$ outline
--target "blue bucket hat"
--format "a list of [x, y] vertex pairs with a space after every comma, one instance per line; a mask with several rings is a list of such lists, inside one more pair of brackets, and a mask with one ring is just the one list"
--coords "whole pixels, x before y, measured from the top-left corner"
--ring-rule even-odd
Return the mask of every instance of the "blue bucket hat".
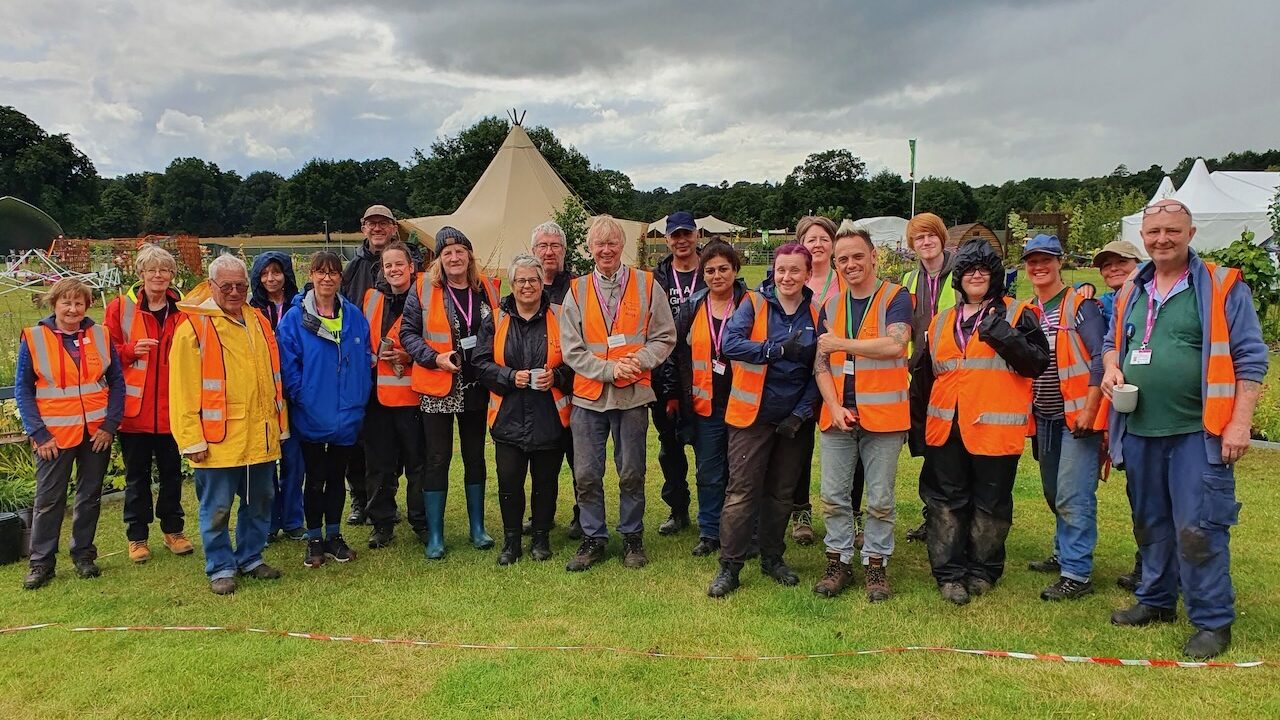
[[1043, 234], [1038, 234], [1027, 243], [1019, 260], [1024, 260], [1030, 255], [1036, 253], [1043, 253], [1058, 257], [1063, 256], [1063, 249], [1061, 244], [1056, 236]]

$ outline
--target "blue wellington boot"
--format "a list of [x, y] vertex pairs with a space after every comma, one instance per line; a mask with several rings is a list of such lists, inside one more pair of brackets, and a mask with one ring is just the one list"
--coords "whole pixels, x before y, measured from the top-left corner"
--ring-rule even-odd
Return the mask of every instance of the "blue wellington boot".
[[491, 549], [495, 543], [493, 539], [486, 531], [484, 525], [484, 484], [479, 484], [465, 484], [466, 502], [470, 525], [470, 538], [474, 547], [478, 549]]
[[443, 536], [444, 511], [447, 491], [428, 491], [423, 493], [426, 515], [426, 527], [427, 541], [425, 547], [425, 557], [429, 560], [442, 559], [445, 554], [445, 548]]

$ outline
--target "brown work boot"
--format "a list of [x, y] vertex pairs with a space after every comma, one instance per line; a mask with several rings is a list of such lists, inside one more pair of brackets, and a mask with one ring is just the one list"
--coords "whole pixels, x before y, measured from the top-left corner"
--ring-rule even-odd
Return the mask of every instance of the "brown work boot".
[[136, 564], [141, 564], [146, 562], [152, 557], [146, 540], [128, 541], [128, 556], [130, 560]]
[[853, 581], [852, 564], [841, 562], [839, 553], [826, 552], [827, 564], [823, 577], [812, 587], [814, 593], [830, 598], [835, 597], [845, 590]]
[[195, 549], [183, 532], [180, 531], [175, 533], [164, 533], [163, 538], [164, 545], [174, 554], [179, 556], [191, 554]]
[[883, 558], [873, 556], [868, 558], [868, 562], [865, 571], [865, 582], [868, 601], [872, 603], [884, 601], [890, 599], [891, 593]]
[[792, 529], [791, 536], [793, 541], [799, 545], [807, 546], [813, 544], [815, 537], [811, 524], [811, 511], [807, 510], [797, 511], [792, 513]]

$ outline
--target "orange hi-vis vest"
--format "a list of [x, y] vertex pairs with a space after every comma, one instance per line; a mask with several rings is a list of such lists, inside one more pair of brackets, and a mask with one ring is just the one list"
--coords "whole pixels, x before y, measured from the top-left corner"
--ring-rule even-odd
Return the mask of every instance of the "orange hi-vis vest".
[[[945, 444], [957, 419], [965, 448], [974, 455], [1003, 456], [1022, 454], [1026, 438], [1034, 426], [1031, 413], [1033, 379], [1020, 376], [975, 332], [963, 353], [955, 335], [956, 306], [942, 311], [931, 322], [928, 336], [935, 379], [927, 408], [925, 435], [927, 445], [938, 447]], [[1038, 312], [1023, 301], [1018, 304], [1009, 321], [1011, 325], [1016, 325], [1023, 312]], [[1013, 303], [1012, 299], [1004, 298], [1006, 312]]]
[[[202, 387], [200, 409], [202, 430], [206, 443], [220, 443], [226, 438], [227, 411], [226, 372], [222, 344], [216, 327], [209, 316], [188, 314], [185, 320], [191, 323], [201, 356]], [[285, 409], [278, 346], [268, 319], [257, 309], [245, 304], [243, 310], [247, 324], [249, 314], [258, 322], [267, 343], [271, 360], [273, 381], [275, 389], [275, 404], [281, 429], [286, 427]]]
[[[873, 432], [900, 432], [910, 429], [910, 413], [908, 396], [909, 376], [905, 346], [901, 356], [890, 359], [874, 359], [855, 355], [852, 359], [844, 351], [830, 354], [830, 365], [837, 399], [843, 405], [847, 364], [852, 362], [855, 375], [857, 422], [865, 430]], [[880, 282], [867, 307], [860, 327], [856, 332], [856, 339], [865, 340], [881, 338], [887, 335], [886, 313], [890, 303], [905, 288], [894, 283]], [[848, 340], [848, 289], [827, 300], [824, 308], [828, 323], [828, 331]], [[827, 404], [822, 403], [818, 426], [825, 431], [832, 425], [832, 419]]]
[[[422, 336], [427, 345], [441, 355], [454, 351], [453, 330], [445, 306], [444, 289], [424, 278], [418, 285], [418, 294], [423, 321]], [[411, 372], [411, 388], [418, 394], [445, 398], [452, 389], [456, 374], [437, 368], [426, 368], [415, 362]], [[498, 301], [493, 280], [482, 276], [481, 281], [491, 312], [497, 308]]]
[[[1076, 419], [1086, 405], [1090, 387], [1089, 378], [1091, 357], [1076, 325], [1077, 316], [1081, 305], [1086, 299], [1069, 286], [1060, 304], [1060, 319], [1056, 330], [1055, 351], [1060, 390], [1064, 401], [1066, 426], [1075, 429]], [[1094, 430], [1104, 430], [1107, 424], [1107, 406], [1101, 402], [1099, 410], [1089, 427]]]
[[[1236, 377], [1231, 353], [1229, 329], [1226, 313], [1226, 301], [1231, 288], [1242, 278], [1239, 269], [1218, 266], [1214, 263], [1205, 262], [1211, 283], [1209, 330], [1210, 334], [1210, 351], [1205, 376], [1207, 390], [1204, 399], [1203, 421], [1206, 431], [1220, 437], [1231, 419], [1234, 409]], [[1115, 306], [1114, 329], [1117, 350], [1121, 349], [1126, 317], [1135, 287], [1133, 281], [1127, 281], [1117, 295]]]
[[[767, 365], [749, 363], [735, 360], [732, 364], [733, 374], [730, 395], [726, 409], [725, 421], [729, 425], [740, 428], [746, 428], [753, 424], [757, 416], [766, 379]], [[759, 292], [752, 291], [747, 294], [754, 310], [754, 320], [749, 338], [753, 342], [765, 342], [768, 337], [768, 303]], [[818, 309], [810, 302], [809, 309], [815, 330], [818, 326]]]
[[[132, 418], [141, 414], [143, 391], [148, 368], [148, 360], [152, 355], [140, 355], [133, 362], [124, 366], [122, 372], [125, 385], [125, 393], [124, 416]], [[121, 295], [121, 328], [125, 344], [131, 346], [139, 340], [148, 338], [144, 321], [139, 312], [133, 289], [129, 293]]]
[[[713, 409], [713, 382], [714, 378], [713, 359], [714, 350], [711, 339], [711, 300], [709, 295], [703, 300], [701, 310], [695, 315], [686, 338], [691, 350], [692, 368], [692, 380], [691, 385], [692, 407], [695, 413], [704, 417], [712, 416]], [[722, 335], [732, 315], [722, 321], [721, 331]]]
[[[581, 310], [581, 327], [586, 347], [597, 357], [606, 361], [619, 359], [644, 347], [650, 319], [650, 303], [654, 281], [651, 273], [633, 268], [622, 268], [626, 282], [612, 325], [608, 323], [596, 289], [595, 270], [572, 281], [571, 290]], [[597, 400], [603, 392], [603, 383], [577, 373], [574, 382], [574, 395], [590, 400]], [[613, 381], [613, 386], [622, 387], [637, 383], [647, 386], [651, 384], [651, 371], [643, 371], [635, 381]], [[611, 344], [610, 337], [619, 337]]]
[[76, 335], [80, 351], [80, 365], [71, 364], [59, 334], [46, 326], [38, 325], [23, 330], [35, 373], [35, 400], [41, 418], [60, 449], [73, 449], [80, 445], [86, 434], [91, 435], [99, 429], [106, 416], [109, 394], [105, 373], [111, 362], [111, 347], [103, 327], [96, 324]]
[[[376, 366], [376, 380], [375, 384], [377, 401], [384, 407], [399, 407], [418, 406], [421, 397], [412, 387], [412, 375], [408, 368], [401, 368], [398, 376], [392, 362], [379, 359]], [[383, 336], [381, 332], [383, 316], [390, 302], [388, 296], [373, 288], [367, 289], [362, 306], [363, 313], [369, 323], [371, 334], [371, 346], [375, 353], [380, 353]], [[385, 337], [391, 340], [393, 349], [403, 350], [399, 337], [403, 317], [401, 314], [391, 325]], [[420, 274], [414, 281], [413, 291], [418, 291], [423, 279]]]
[[[546, 361], [543, 367], [548, 372], [563, 364], [563, 359], [558, 320], [554, 311], [549, 306], [544, 315], [546, 323]], [[500, 311], [495, 326], [494, 346], [493, 350], [495, 364], [505, 366], [505, 344], [511, 322], [510, 316], [504, 311]], [[550, 392], [562, 426], [568, 427], [571, 413], [571, 400], [564, 392], [552, 385]], [[491, 392], [489, 401], [487, 418], [488, 426], [492, 428], [497, 418], [503, 399], [501, 395]]]

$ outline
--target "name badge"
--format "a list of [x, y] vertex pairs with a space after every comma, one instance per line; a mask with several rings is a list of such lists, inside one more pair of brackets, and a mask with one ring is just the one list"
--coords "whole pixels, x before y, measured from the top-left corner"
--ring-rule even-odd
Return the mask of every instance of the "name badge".
[[616, 334], [614, 335], [610, 335], [607, 340], [607, 346], [611, 349], [622, 347], [626, 344], [626, 337], [622, 334]]
[[477, 343], [477, 337], [473, 335], [461, 338], [459, 342], [461, 349], [470, 350], [476, 347]]
[[714, 374], [721, 375], [725, 375], [727, 367], [725, 363], [719, 360], [712, 360], [712, 369]]
[[1132, 351], [1130, 361], [1131, 365], [1149, 365], [1151, 361], [1152, 351], [1147, 348], [1137, 348]]
[[854, 360], [850, 357], [843, 365], [843, 374], [846, 376], [851, 376], [855, 375], [856, 367]]

